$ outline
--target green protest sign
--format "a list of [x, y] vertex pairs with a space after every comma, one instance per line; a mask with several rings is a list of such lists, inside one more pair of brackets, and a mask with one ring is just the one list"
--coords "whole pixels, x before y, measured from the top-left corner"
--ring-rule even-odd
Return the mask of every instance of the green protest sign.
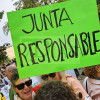
[[17, 63], [18, 71], [21, 79], [22, 78], [40, 75], [53, 72], [57, 72], [66, 70], [71, 69], [83, 67], [100, 64], [99, 58], [100, 52], [100, 36], [99, 23], [97, 11], [96, 0], [71, 0], [64, 2], [46, 6], [39, 7], [28, 9], [17, 11], [7, 13], [9, 25], [13, 42]]

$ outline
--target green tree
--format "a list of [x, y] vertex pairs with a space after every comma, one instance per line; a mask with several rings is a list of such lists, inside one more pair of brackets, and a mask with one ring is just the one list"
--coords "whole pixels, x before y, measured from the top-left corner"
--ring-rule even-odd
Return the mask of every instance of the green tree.
[[6, 46], [4, 45], [2, 46], [0, 46], [0, 65], [7, 61], [8, 59], [8, 58], [7, 54], [5, 50], [6, 50]]
[[1, 12], [0, 13], [0, 22], [3, 17], [4, 11], [3, 11]]
[[100, 0], [97, 0], [97, 4], [100, 4]]
[[98, 6], [98, 11], [100, 14], [100, 4], [98, 4], [97, 8]]
[[5, 35], [8, 35], [9, 30], [10, 32], [9, 26], [7, 21], [3, 27], [3, 31]]
[[[14, 5], [16, 10], [26, 9], [31, 8], [37, 7], [40, 6], [48, 5], [61, 2], [67, 1], [69, 0], [20, 0], [16, 1], [13, 5]], [[8, 35], [9, 29], [8, 22], [6, 22], [6, 23], [3, 27], [3, 31], [5, 35]]]
[[99, 20], [100, 22], [100, 0], [97, 0], [97, 6], [98, 10]]
[[3, 10], [1, 13], [0, 11], [0, 19], [2, 19], [4, 12]]
[[19, 0], [13, 4], [16, 6], [16, 10], [25, 9], [32, 8], [40, 6], [48, 5], [60, 2], [67, 1], [69, 0]]

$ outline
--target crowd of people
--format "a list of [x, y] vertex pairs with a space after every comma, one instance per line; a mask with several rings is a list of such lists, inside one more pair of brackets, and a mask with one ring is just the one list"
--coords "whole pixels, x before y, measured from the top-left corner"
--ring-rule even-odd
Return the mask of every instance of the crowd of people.
[[[100, 100], [100, 65], [93, 66], [87, 67], [84, 68], [85, 80], [84, 78], [83, 84], [76, 78], [71, 75], [66, 74], [63, 72], [59, 72], [51, 73], [43, 75], [41, 75], [37, 77], [40, 83], [40, 85], [33, 87], [32, 86], [32, 79], [30, 78], [19, 79], [19, 77], [16, 64], [15, 62], [9, 62], [11, 63], [3, 64], [0, 68], [0, 89], [6, 85], [9, 85], [10, 87], [9, 92], [9, 96], [10, 100]], [[4, 98], [4, 95], [1, 91], [0, 94], [0, 100], [5, 100], [8, 98]], [[74, 70], [76, 74], [77, 72], [78, 74], [78, 70]], [[76, 76], [78, 77], [77, 74]], [[62, 73], [64, 74], [61, 74]]]

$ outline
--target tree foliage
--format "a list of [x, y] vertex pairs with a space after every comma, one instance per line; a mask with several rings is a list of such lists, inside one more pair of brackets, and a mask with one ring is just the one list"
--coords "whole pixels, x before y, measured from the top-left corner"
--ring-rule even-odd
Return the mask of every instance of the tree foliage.
[[97, 6], [98, 10], [99, 20], [100, 22], [100, 0], [97, 0]]
[[0, 13], [0, 22], [2, 18], [3, 18], [4, 12], [5, 11], [3, 11], [1, 12]]
[[[20, 0], [16, 1], [13, 5], [14, 5], [16, 10], [26, 9], [31, 8], [37, 7], [40, 6], [48, 5], [61, 2], [67, 1], [69, 0]], [[3, 31], [5, 35], [7, 35], [9, 31], [8, 21], [3, 27]], [[98, 8], [98, 12], [100, 12], [100, 0], [97, 0]]]
[[0, 46], [0, 65], [3, 64], [7, 59], [8, 61], [8, 57], [7, 54], [5, 50], [6, 50], [6, 45], [2, 45], [4, 46]]
[[100, 4], [97, 5], [98, 9], [99, 14], [100, 12]]
[[97, 4], [100, 4], [100, 0], [97, 0]]
[[[31, 8], [37, 7], [40, 6], [48, 5], [61, 2], [67, 1], [69, 0], [20, 0], [16, 1], [13, 5], [14, 5], [16, 10], [26, 9]], [[6, 23], [3, 27], [3, 31], [5, 35], [8, 35], [9, 29], [8, 22], [6, 22]]]
[[13, 4], [15, 5], [13, 6], [16, 6], [16, 10], [26, 9], [31, 8], [37, 7], [40, 6], [48, 5], [60, 2], [66, 1], [68, 0], [19, 0]]
[[3, 27], [3, 31], [5, 35], [8, 35], [9, 30], [10, 32], [9, 26], [7, 21]]
[[0, 19], [2, 19], [4, 12], [3, 10], [1, 13], [0, 11]]

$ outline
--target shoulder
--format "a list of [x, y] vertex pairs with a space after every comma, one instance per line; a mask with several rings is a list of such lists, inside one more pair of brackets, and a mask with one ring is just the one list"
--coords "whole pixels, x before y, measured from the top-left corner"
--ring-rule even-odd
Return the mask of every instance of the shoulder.
[[88, 81], [92, 84], [96, 85], [100, 85], [100, 80], [89, 78], [88, 77]]
[[86, 83], [88, 79], [88, 77], [86, 77], [83, 82], [83, 87], [85, 88], [86, 87]]

